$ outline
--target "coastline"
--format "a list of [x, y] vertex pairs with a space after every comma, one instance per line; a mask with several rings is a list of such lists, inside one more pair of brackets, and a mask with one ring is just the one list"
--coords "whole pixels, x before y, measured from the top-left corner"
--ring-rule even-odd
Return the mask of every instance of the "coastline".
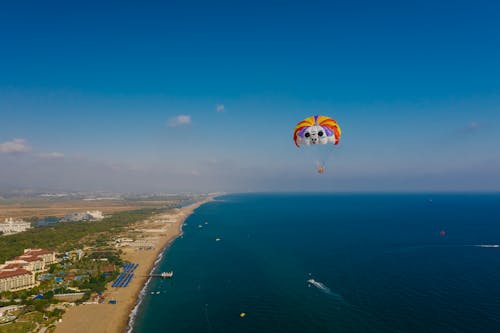
[[[105, 304], [95, 304], [81, 305], [68, 308], [62, 318], [62, 322], [58, 323], [55, 330], [56, 333], [84, 333], [88, 332], [105, 333], [119, 333], [131, 331], [135, 314], [141, 301], [150, 278], [148, 276], [160, 261], [166, 248], [182, 233], [182, 226], [185, 220], [200, 206], [214, 199], [213, 195], [187, 206], [171, 210], [153, 217], [151, 221], [144, 221], [132, 227], [146, 226], [151, 229], [151, 225], [160, 226], [161, 234], [157, 235], [158, 239], [154, 250], [144, 251], [127, 248], [123, 248], [122, 258], [128, 261], [140, 264], [135, 271], [134, 277], [126, 288], [112, 288], [110, 282], [105, 293]], [[171, 222], [159, 222], [154, 219], [167, 217]], [[108, 304], [108, 299], [115, 299], [117, 304]]]

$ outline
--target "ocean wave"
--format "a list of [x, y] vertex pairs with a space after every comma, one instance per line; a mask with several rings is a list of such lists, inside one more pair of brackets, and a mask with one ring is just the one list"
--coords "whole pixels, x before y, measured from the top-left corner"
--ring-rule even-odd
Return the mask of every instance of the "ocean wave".
[[[140, 292], [136, 303], [129, 316], [129, 320], [127, 326], [126, 333], [132, 333], [133, 331], [135, 320], [139, 309], [147, 292], [147, 289], [152, 279], [150, 276], [146, 282]], [[171, 239], [159, 254], [155, 260], [152, 269], [151, 268], [150, 275], [157, 269], [159, 264], [163, 258], [165, 252], [177, 238], [182, 237], [184, 233], [183, 228], [182, 230], [183, 222], [180, 225], [180, 231], [179, 235]]]
[[[137, 316], [138, 311], [142, 303], [147, 292], [148, 287], [152, 279], [150, 276], [146, 282], [140, 292], [136, 303], [129, 316], [129, 320], [127, 326], [126, 333], [132, 333], [134, 328], [135, 320]], [[157, 268], [157, 267], [163, 258], [165, 250], [167, 249], [169, 245], [167, 245], [164, 250], [160, 252], [156, 259], [150, 272], [151, 275]], [[169, 244], [172, 242], [170, 240]]]
[[152, 278], [150, 277], [146, 282], [144, 286], [141, 290], [138, 297], [137, 301], [129, 316], [129, 321], [128, 323], [126, 332], [128, 333], [132, 333], [133, 331], [134, 326], [138, 311], [141, 305], [146, 294], [146, 291], [150, 282]]

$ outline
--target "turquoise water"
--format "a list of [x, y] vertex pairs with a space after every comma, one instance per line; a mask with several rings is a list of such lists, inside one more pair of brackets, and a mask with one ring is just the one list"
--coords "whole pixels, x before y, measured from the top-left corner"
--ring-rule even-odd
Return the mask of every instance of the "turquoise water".
[[175, 270], [174, 278], [170, 280], [152, 279], [134, 321], [133, 332], [500, 332], [500, 248], [475, 246], [500, 243], [500, 195], [229, 195], [202, 206], [187, 219], [182, 238], [178, 238], [166, 252], [157, 271]]

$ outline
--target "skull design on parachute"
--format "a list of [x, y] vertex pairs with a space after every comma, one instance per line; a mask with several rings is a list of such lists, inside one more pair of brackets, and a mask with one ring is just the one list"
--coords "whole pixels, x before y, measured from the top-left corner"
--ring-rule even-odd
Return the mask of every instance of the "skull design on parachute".
[[331, 118], [324, 116], [313, 116], [308, 118], [307, 118], [297, 124], [294, 133], [294, 141], [298, 148], [302, 145], [311, 145], [332, 143], [336, 146], [340, 139], [341, 131], [336, 121]]
[[[303, 145], [307, 146], [318, 145], [325, 145], [329, 143], [336, 145], [339, 143], [341, 132], [340, 128], [335, 120], [329, 117], [319, 115], [321, 116], [311, 116], [298, 123], [295, 128], [293, 138], [297, 148]], [[323, 174], [325, 171], [325, 161], [318, 161], [316, 166], [318, 174]]]

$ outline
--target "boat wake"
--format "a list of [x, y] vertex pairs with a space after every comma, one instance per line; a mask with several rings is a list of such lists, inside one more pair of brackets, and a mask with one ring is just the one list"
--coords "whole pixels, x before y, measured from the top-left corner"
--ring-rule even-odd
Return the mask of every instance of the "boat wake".
[[307, 281], [309, 284], [310, 287], [311, 285], [315, 287], [324, 293], [333, 297], [338, 300], [343, 300], [342, 296], [338, 294], [331, 291], [332, 290], [322, 283], [315, 280], [311, 278], [312, 279], [307, 280]]
[[500, 246], [499, 244], [480, 244], [478, 245], [474, 245], [475, 247], [490, 248], [499, 248]]

